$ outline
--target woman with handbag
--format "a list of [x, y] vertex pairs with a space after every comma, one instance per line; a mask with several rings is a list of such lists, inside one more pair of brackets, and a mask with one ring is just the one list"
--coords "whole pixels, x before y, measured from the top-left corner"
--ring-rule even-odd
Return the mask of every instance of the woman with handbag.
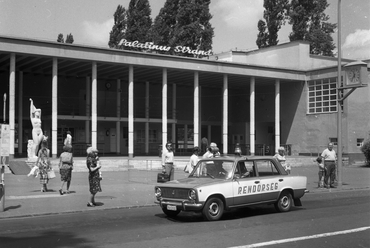
[[94, 207], [98, 204], [95, 203], [95, 196], [97, 192], [101, 192], [102, 191], [100, 183], [101, 179], [99, 171], [101, 167], [100, 162], [99, 164], [98, 150], [95, 148], [89, 147], [87, 150], [87, 157], [86, 161], [87, 167], [89, 171], [89, 178], [88, 176], [89, 182], [89, 188], [90, 194], [89, 201], [87, 204], [88, 207]]
[[[70, 192], [69, 190], [71, 181], [73, 166], [73, 161], [72, 146], [67, 144], [63, 148], [64, 151], [60, 156], [59, 168], [60, 172], [61, 180], [62, 181], [61, 186], [59, 190], [60, 195], [62, 195], [65, 193], [69, 194]], [[62, 191], [65, 183], [67, 183], [66, 188], [66, 192]]]
[[36, 166], [37, 166], [39, 170], [40, 184], [42, 184], [41, 192], [48, 192], [47, 185], [49, 179], [48, 172], [53, 169], [51, 169], [51, 165], [49, 157], [50, 150], [47, 147], [47, 140], [48, 139], [44, 138], [41, 143], [41, 148], [39, 152], [38, 153], [38, 157], [36, 162]]

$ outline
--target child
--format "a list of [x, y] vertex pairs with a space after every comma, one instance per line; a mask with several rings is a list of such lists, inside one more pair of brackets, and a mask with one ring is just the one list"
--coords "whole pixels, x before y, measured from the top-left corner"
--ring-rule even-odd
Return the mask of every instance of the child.
[[324, 184], [325, 170], [324, 164], [322, 162], [322, 157], [318, 157], [316, 160], [317, 164], [318, 162], [319, 172], [318, 171], [319, 178], [318, 187], [320, 188], [324, 188]]

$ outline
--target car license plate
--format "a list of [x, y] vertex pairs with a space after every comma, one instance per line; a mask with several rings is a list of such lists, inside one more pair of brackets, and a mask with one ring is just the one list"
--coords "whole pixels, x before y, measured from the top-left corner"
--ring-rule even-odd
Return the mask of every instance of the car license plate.
[[167, 210], [176, 211], [177, 210], [176, 206], [168, 205], [167, 206]]

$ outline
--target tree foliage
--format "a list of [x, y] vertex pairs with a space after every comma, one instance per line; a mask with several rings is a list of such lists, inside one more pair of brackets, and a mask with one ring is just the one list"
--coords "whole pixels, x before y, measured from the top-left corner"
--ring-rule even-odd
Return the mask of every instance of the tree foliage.
[[367, 166], [368, 164], [370, 167], [370, 138], [368, 139], [364, 142], [362, 148], [361, 146], [361, 151], [362, 151], [366, 159]]
[[125, 36], [126, 31], [127, 27], [127, 14], [126, 10], [122, 5], [118, 5], [118, 6], [113, 16], [114, 16], [114, 24], [111, 31], [110, 32], [110, 38], [108, 44], [109, 48], [119, 48], [118, 45], [119, 43]]
[[62, 33], [61, 33], [58, 35], [57, 42], [62, 43], [67, 43], [72, 44], [74, 41], [73, 35], [70, 33], [71, 34], [67, 34], [66, 40], [64, 40], [64, 37]]
[[62, 33], [60, 33], [57, 38], [57, 42], [62, 43], [64, 43], [64, 38]]
[[[175, 26], [178, 20], [176, 19], [178, 11], [178, 6], [179, 0], [167, 0], [164, 5], [161, 9], [158, 15], [155, 19], [151, 31], [151, 35], [153, 43], [164, 46], [173, 46], [174, 44], [169, 43], [173, 35]], [[164, 51], [160, 53], [168, 53]]]
[[256, 45], [260, 48], [276, 45], [278, 44], [278, 32], [287, 19], [292, 26], [292, 31], [289, 36], [290, 41], [301, 40], [310, 41], [310, 53], [312, 54], [330, 56], [334, 56], [333, 51], [335, 47], [332, 36], [337, 25], [328, 22], [329, 16], [324, 13], [325, 10], [329, 5], [326, 0], [264, 0], [264, 17], [265, 21], [260, 19], [257, 26], [259, 31], [257, 36]]
[[257, 26], [259, 31], [256, 43], [259, 48], [277, 45], [278, 43], [278, 32], [283, 24], [285, 24], [285, 20], [287, 11], [288, 4], [288, 0], [264, 0], [264, 18], [266, 22], [260, 19]]
[[333, 34], [337, 24], [332, 24], [328, 22], [329, 16], [324, 13], [325, 10], [329, 5], [326, 0], [291, 0], [288, 11], [289, 18], [289, 22], [292, 26], [292, 31], [289, 36], [290, 41], [299, 40], [306, 40], [310, 42], [310, 53], [319, 55], [334, 56], [333, 51], [335, 47], [331, 34]]
[[265, 30], [267, 29], [265, 21], [261, 20], [259, 20], [258, 23], [257, 28], [258, 26], [258, 32], [259, 30], [257, 37], [256, 43], [259, 49], [260, 48], [268, 47], [267, 41], [268, 39], [268, 32]]
[[[173, 36], [169, 41], [169, 44], [179, 46], [184, 46], [190, 48], [190, 50], [202, 50], [206, 51], [212, 49], [212, 40], [214, 31], [210, 23], [212, 16], [209, 11], [210, 0], [180, 0], [179, 5], [178, 12], [176, 18], [176, 23], [174, 27]], [[178, 55], [183, 56], [195, 56], [188, 53], [177, 53]]]
[[67, 34], [67, 35], [65, 43], [73, 44], [74, 40], [73, 36], [70, 32], [70, 34]]
[[[131, 41], [138, 41], [144, 43], [151, 40], [150, 33], [151, 28], [152, 24], [152, 20], [150, 16], [151, 14], [151, 8], [148, 0], [130, 0], [129, 7], [127, 13], [127, 28], [125, 33], [124, 38]], [[142, 51], [142, 48], [124, 47], [124, 49]]]

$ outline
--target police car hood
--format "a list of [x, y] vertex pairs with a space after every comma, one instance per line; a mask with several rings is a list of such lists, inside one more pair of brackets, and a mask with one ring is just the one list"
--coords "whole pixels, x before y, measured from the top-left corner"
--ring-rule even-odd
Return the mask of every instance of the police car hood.
[[219, 183], [225, 181], [229, 181], [224, 179], [208, 178], [201, 178], [193, 177], [189, 177], [187, 178], [179, 179], [177, 180], [169, 181], [163, 184], [160, 185], [166, 187], [186, 188], [193, 188], [199, 186], [212, 184]]

